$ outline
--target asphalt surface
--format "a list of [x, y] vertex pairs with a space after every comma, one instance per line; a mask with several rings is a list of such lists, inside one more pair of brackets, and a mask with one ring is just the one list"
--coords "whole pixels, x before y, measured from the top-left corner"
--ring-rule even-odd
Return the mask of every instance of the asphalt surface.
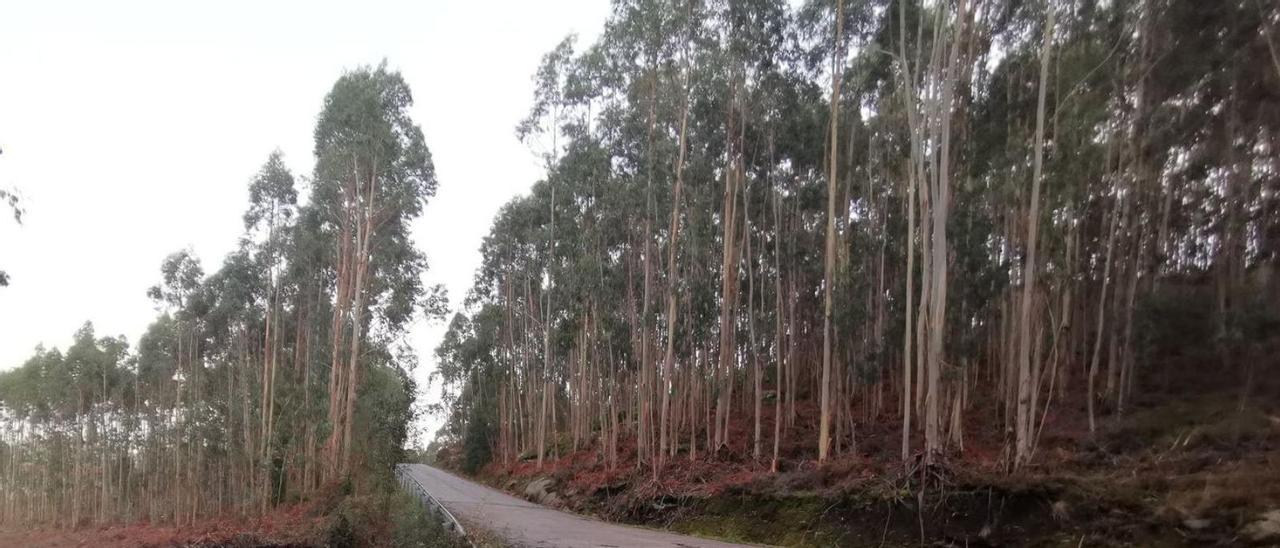
[[411, 464], [408, 472], [468, 529], [479, 528], [499, 537], [517, 547], [606, 547], [611, 548], [652, 547], [722, 548], [747, 546], [681, 535], [662, 531], [609, 523], [564, 512], [527, 501], [426, 465]]

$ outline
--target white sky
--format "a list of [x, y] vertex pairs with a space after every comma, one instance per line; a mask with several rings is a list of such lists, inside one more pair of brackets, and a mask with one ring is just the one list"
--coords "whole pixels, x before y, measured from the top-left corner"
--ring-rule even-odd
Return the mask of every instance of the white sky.
[[[81, 323], [92, 320], [99, 335], [124, 335], [134, 344], [156, 313], [144, 290], [158, 281], [160, 261], [169, 253], [190, 246], [202, 260], [207, 273], [215, 270], [240, 236], [249, 180], [276, 147], [296, 175], [309, 176], [312, 166], [312, 128], [325, 94], [342, 70], [387, 59], [390, 67], [401, 71], [415, 95], [414, 119], [423, 127], [441, 186], [414, 231], [432, 266], [426, 282], [447, 284], [454, 308], [460, 305], [479, 261], [478, 246], [499, 206], [529, 188], [542, 172], [534, 155], [514, 138], [514, 125], [527, 112], [532, 95], [531, 77], [541, 57], [569, 32], [579, 33], [579, 44], [590, 44], [598, 34], [609, 9], [607, 0], [281, 2], [65, 1], [11, 2], [0, 16], [0, 186], [19, 190], [26, 213], [22, 227], [14, 224], [7, 210], [0, 212], [0, 268], [11, 274], [11, 287], [0, 289], [0, 370], [20, 365], [38, 343], [65, 348]], [[423, 361], [416, 375], [424, 385], [444, 326], [417, 323], [410, 338]]]

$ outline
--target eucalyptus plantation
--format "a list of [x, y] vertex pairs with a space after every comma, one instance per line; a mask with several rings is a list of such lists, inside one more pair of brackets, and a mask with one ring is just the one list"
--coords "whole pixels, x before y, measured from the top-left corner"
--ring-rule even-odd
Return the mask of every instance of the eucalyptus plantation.
[[539, 72], [531, 125], [552, 141], [544, 179], [500, 210], [482, 247], [483, 266], [438, 355], [448, 398], [442, 440], [491, 450], [466, 453], [468, 467], [591, 450], [606, 468], [629, 464], [659, 472], [676, 458], [763, 462], [771, 446], [770, 470], [859, 454], [864, 431], [885, 438], [908, 468], [960, 459], [975, 436], [1010, 469], [1033, 465], [1040, 439], [1073, 416], [1121, 418], [1159, 372], [1160, 338], [1176, 325], [1153, 314], [1179, 291], [1212, 295], [1218, 377], [1245, 402], [1258, 377], [1250, 359], [1275, 302], [1277, 113], [1276, 10], [1267, 3], [1126, 2], [814, 1], [795, 6], [781, 1], [617, 1], [599, 39], [581, 49], [554, 49]]
[[[538, 157], [538, 179], [498, 210], [478, 250], [479, 266], [434, 355], [432, 378], [441, 381], [439, 458], [472, 474], [582, 474], [572, 488], [606, 500], [630, 488], [649, 516], [664, 511], [683, 477], [698, 497], [724, 496], [730, 485], [821, 493], [824, 520], [833, 491], [870, 477], [889, 502], [884, 531], [906, 505], [925, 514], [924, 489], [964, 484], [964, 472], [1093, 471], [1146, 497], [1166, 485], [1198, 489], [1160, 508], [1198, 541], [1194, 511], [1219, 506], [1210, 495], [1275, 477], [1211, 467], [1268, 464], [1273, 457], [1280, 294], [1280, 3], [1255, 0], [859, 0], [613, 0], [601, 33], [589, 42], [568, 35], [543, 56], [532, 78], [533, 95], [514, 136]], [[236, 248], [215, 264], [184, 248], [164, 258], [149, 295], [158, 313], [138, 341], [103, 335], [86, 322], [66, 349], [38, 347], [22, 366], [0, 373], [0, 522], [68, 527], [140, 519], [183, 526], [213, 515], [262, 515], [286, 502], [381, 491], [403, 451], [415, 410], [417, 354], [406, 336], [416, 323], [446, 316], [444, 288], [426, 285], [427, 259], [411, 232], [439, 184], [406, 78], [384, 64], [344, 72], [325, 95], [313, 129], [312, 170], [296, 173], [279, 150], [246, 172], [248, 199]], [[1212, 449], [1175, 467], [1196, 477], [1176, 482], [1137, 477], [1169, 463], [1193, 438]], [[1078, 503], [1056, 482], [1046, 496], [1054, 524]], [[1108, 515], [1097, 493], [1087, 493], [1079, 514]], [[1225, 394], [1228, 409], [1196, 415], [1194, 405]], [[2, 190], [0, 199], [21, 223], [25, 202]]]
[[315, 130], [315, 173], [305, 181], [305, 199], [281, 152], [272, 152], [248, 185], [248, 204], [238, 248], [209, 274], [191, 249], [172, 254], [161, 263], [159, 282], [147, 292], [161, 313], [132, 348], [123, 337], [101, 337], [86, 323], [66, 352], [40, 348], [22, 367], [0, 374], [0, 418], [3, 422], [0, 521], [68, 526], [141, 519], [183, 525], [211, 515], [264, 513], [284, 501], [303, 499], [341, 484], [357, 493], [382, 489], [393, 464], [402, 461], [416, 390], [411, 374], [417, 359], [402, 339], [414, 318], [439, 317], [447, 305], [441, 288], [423, 286], [427, 262], [408, 231], [437, 187], [434, 172], [421, 130], [406, 113], [413, 99], [401, 75], [382, 66], [358, 68], [341, 76], [327, 96]]

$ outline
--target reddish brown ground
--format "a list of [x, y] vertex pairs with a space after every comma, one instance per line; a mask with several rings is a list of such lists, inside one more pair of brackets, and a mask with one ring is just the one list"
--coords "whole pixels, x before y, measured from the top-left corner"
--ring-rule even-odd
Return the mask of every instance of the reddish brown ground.
[[265, 546], [317, 546], [323, 541], [317, 535], [327, 531], [331, 518], [317, 511], [313, 503], [305, 503], [279, 507], [267, 515], [251, 518], [227, 517], [205, 520], [183, 527], [161, 524], [138, 523], [129, 525], [108, 525], [71, 530], [43, 529], [24, 530], [0, 527], [0, 546], [9, 547], [49, 548], [76, 547], [126, 548], [192, 546], [260, 547]]
[[[751, 459], [752, 416], [736, 414], [730, 425], [730, 447], [710, 456], [700, 436], [698, 459], [689, 460], [687, 432], [682, 433], [680, 454], [657, 469], [647, 463], [637, 466], [634, 439], [622, 440], [618, 466], [610, 468], [598, 446], [571, 451], [571, 440], [559, 439], [562, 459], [548, 459], [540, 471], [533, 460], [487, 466], [480, 475], [483, 480], [518, 494], [536, 477], [553, 477], [554, 505], [607, 518], [679, 528], [756, 542], [791, 544], [795, 538], [726, 521], [738, 515], [750, 521], [780, 520], [771, 528], [828, 529], [840, 545], [878, 545], [885, 537], [916, 538], [923, 520], [931, 538], [973, 538], [996, 522], [1009, 542], [1034, 530], [1045, 543], [1093, 540], [1141, 545], [1151, 542], [1212, 543], [1234, 538], [1258, 514], [1280, 503], [1280, 400], [1274, 385], [1257, 391], [1245, 411], [1238, 408], [1237, 391], [1226, 386], [1213, 391], [1140, 394], [1123, 416], [1103, 408], [1098, 433], [1090, 434], [1082, 395], [1072, 391], [1054, 396], [1033, 465], [1011, 475], [1008, 461], [1011, 442], [999, 428], [1001, 411], [989, 400], [976, 399], [965, 415], [963, 451], [954, 447], [926, 484], [926, 493], [941, 494], [922, 521], [912, 508], [921, 475], [906, 476], [900, 454], [900, 424], [887, 400], [880, 418], [859, 417], [856, 450], [848, 447], [821, 467], [814, 460], [816, 410], [810, 402], [799, 402], [796, 424], [781, 442], [779, 473], [770, 473], [774, 409], [768, 404], [762, 417], [763, 459]], [[801, 513], [786, 513], [788, 507], [815, 501], [821, 515], [791, 523]], [[1001, 515], [989, 511], [991, 493], [1017, 511]], [[771, 501], [782, 501], [780, 512], [752, 512]], [[874, 539], [861, 539], [852, 531], [875, 528]], [[913, 436], [912, 448], [920, 448], [918, 434]]]

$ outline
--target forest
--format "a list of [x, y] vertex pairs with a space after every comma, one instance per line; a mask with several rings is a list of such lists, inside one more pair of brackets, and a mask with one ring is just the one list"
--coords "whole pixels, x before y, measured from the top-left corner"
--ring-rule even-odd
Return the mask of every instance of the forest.
[[191, 249], [175, 252], [161, 263], [155, 285], [147, 292], [160, 313], [134, 345], [122, 336], [103, 336], [86, 322], [67, 349], [40, 348], [21, 366], [0, 373], [0, 523], [60, 527], [139, 521], [183, 527], [214, 516], [260, 516], [280, 505], [338, 492], [356, 495], [390, 491], [392, 465], [404, 461], [406, 440], [414, 415], [416, 353], [403, 340], [408, 325], [417, 318], [442, 318], [447, 302], [441, 288], [423, 286], [427, 263], [408, 231], [438, 186], [421, 128], [408, 115], [413, 96], [400, 74], [382, 64], [343, 73], [325, 97], [314, 130], [315, 172], [303, 181], [290, 172], [279, 152], [272, 153], [249, 183], [239, 247], [208, 273]]
[[448, 422], [435, 444], [443, 457], [465, 470], [504, 478], [547, 471], [610, 500], [621, 485], [657, 506], [731, 471], [753, 475], [869, 467], [884, 476], [942, 477], [961, 469], [1032, 475], [1072, 462], [1129, 417], [1188, 396], [1219, 394], [1229, 415], [1262, 421], [1253, 449], [1275, 456], [1276, 351], [1280, 349], [1280, 286], [1276, 279], [1280, 232], [1280, 7], [1275, 2], [1154, 0], [948, 1], [616, 0], [601, 37], [586, 45], [570, 36], [546, 55], [536, 74], [533, 102], [515, 132], [545, 163], [545, 177], [502, 208], [482, 246], [483, 263], [437, 354]]
[[[526, 111], [513, 133], [541, 165], [542, 177], [499, 209], [483, 242], [471, 289], [452, 308], [443, 286], [427, 284], [428, 260], [411, 233], [439, 184], [406, 80], [384, 63], [348, 70], [332, 85], [315, 120], [312, 174], [294, 174], [276, 150], [250, 178], [238, 247], [208, 271], [192, 248], [164, 258], [148, 295], [158, 315], [137, 341], [100, 333], [87, 321], [65, 349], [39, 347], [22, 365], [0, 372], [0, 524], [68, 529], [138, 522], [188, 528], [228, 515], [247, 523], [305, 503], [330, 520], [323, 538], [295, 544], [425, 546], [384, 522], [428, 518], [394, 515], [394, 466], [422, 460], [563, 509], [734, 541], [783, 545], [1144, 545], [1280, 543], [1280, 25], [1280, 4], [1272, 0], [613, 0], [601, 33], [588, 42], [570, 34], [541, 58]], [[428, 403], [413, 374], [424, 366], [406, 336], [415, 322], [447, 321], [447, 331], [427, 362], [442, 399]], [[406, 447], [423, 405], [442, 425], [425, 452]], [[24, 212], [15, 193], [0, 191], [18, 223]]]

